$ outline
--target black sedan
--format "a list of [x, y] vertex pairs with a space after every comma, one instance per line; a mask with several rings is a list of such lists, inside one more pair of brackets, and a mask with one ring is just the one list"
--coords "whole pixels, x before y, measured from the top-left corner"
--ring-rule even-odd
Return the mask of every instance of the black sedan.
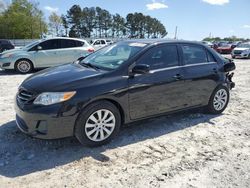
[[228, 105], [229, 99], [229, 91], [233, 87], [232, 76], [229, 72], [235, 69], [234, 63], [228, 62], [212, 49], [200, 43], [181, 41], [151, 40], [137, 40], [120, 42], [104, 48], [77, 62], [47, 69], [32, 75], [22, 83], [16, 96], [15, 105], [17, 126], [25, 133], [38, 138], [51, 139], [74, 136], [83, 144], [93, 146], [104, 144], [111, 140], [118, 132], [121, 125], [147, 118], [198, 107], [205, 107], [209, 113], [218, 114], [222, 113]]

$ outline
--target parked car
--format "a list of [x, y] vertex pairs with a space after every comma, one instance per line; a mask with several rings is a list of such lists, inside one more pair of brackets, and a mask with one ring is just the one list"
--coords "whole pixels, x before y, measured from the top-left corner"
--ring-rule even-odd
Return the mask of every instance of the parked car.
[[231, 54], [232, 56], [232, 58], [250, 58], [250, 43], [243, 43], [241, 44], [235, 48], [234, 49]]
[[89, 54], [95, 51], [85, 40], [72, 38], [67, 38], [61, 37], [43, 40], [36, 41], [20, 49], [16, 49], [3, 52], [0, 56], [0, 68], [5, 69], [14, 69], [21, 73], [28, 73], [35, 68], [42, 68], [54, 66], [75, 61], [81, 57]]
[[10, 40], [0, 39], [0, 53], [3, 53], [1, 52], [8, 50], [16, 48], [15, 47]]
[[95, 49], [96, 50], [97, 50], [113, 43], [113, 41], [109, 39], [95, 39], [95, 40], [91, 42], [91, 44]]
[[233, 49], [240, 45], [242, 42], [240, 41], [236, 41], [232, 43], [231, 46]]
[[232, 81], [232, 74], [227, 73], [235, 69], [235, 65], [222, 57], [212, 49], [199, 43], [180, 41], [154, 40], [133, 40], [115, 43], [91, 54], [81, 61], [47, 69], [32, 75], [23, 82], [19, 88], [15, 101], [16, 119], [17, 125], [22, 132], [38, 138], [51, 139], [66, 137], [75, 135], [82, 144], [93, 146], [101, 145], [111, 140], [118, 132], [121, 125], [147, 118], [183, 110], [205, 106], [208, 113], [221, 114], [228, 106], [230, 90], [235, 85]]
[[212, 47], [214, 46], [212, 42], [206, 41], [202, 41], [203, 44], [209, 46], [210, 48], [214, 48]]
[[229, 44], [225, 42], [220, 42], [222, 43], [218, 43], [216, 47], [215, 46], [215, 50], [219, 53], [224, 54], [230, 54], [231, 53], [233, 49], [232, 45]]

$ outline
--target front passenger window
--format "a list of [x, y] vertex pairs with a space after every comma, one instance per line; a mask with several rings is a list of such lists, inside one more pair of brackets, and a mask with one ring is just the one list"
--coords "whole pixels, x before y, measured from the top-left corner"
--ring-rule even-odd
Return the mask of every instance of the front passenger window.
[[50, 40], [48, 40], [43, 42], [38, 45], [39, 46], [43, 47], [42, 48], [42, 50], [47, 50], [58, 49], [59, 47], [58, 40], [56, 39], [52, 40], [54, 39]]

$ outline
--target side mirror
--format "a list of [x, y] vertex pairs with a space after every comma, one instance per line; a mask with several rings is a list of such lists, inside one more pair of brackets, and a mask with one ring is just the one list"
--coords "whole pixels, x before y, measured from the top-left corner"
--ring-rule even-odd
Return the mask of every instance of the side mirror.
[[224, 70], [224, 72], [228, 72], [232, 71], [236, 69], [235, 63], [231, 62], [230, 63], [226, 63], [223, 68]]
[[41, 46], [37, 46], [37, 51], [42, 50], [42, 47]]
[[132, 73], [135, 74], [144, 74], [149, 73], [150, 69], [150, 66], [145, 64], [138, 64], [140, 65], [135, 65], [133, 69], [132, 68]]

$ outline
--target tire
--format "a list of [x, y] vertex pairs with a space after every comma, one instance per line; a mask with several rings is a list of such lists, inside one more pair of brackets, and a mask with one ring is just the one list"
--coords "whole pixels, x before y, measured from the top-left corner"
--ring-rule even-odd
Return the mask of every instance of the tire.
[[228, 104], [230, 97], [229, 89], [227, 87], [223, 86], [218, 86], [213, 92], [210, 98], [208, 105], [206, 109], [207, 112], [211, 114], [221, 114], [226, 108]]
[[33, 65], [31, 61], [26, 59], [20, 59], [22, 60], [18, 60], [15, 64], [15, 70], [20, 73], [23, 74], [25, 74], [31, 72], [33, 69]]
[[[118, 109], [115, 105], [110, 102], [106, 101], [100, 101], [91, 104], [84, 109], [81, 113], [77, 119], [74, 133], [76, 137], [82, 145], [84, 145], [94, 147], [100, 146], [109, 142], [118, 134], [121, 124], [121, 115]], [[105, 122], [106, 119], [106, 124], [101, 122]]]

